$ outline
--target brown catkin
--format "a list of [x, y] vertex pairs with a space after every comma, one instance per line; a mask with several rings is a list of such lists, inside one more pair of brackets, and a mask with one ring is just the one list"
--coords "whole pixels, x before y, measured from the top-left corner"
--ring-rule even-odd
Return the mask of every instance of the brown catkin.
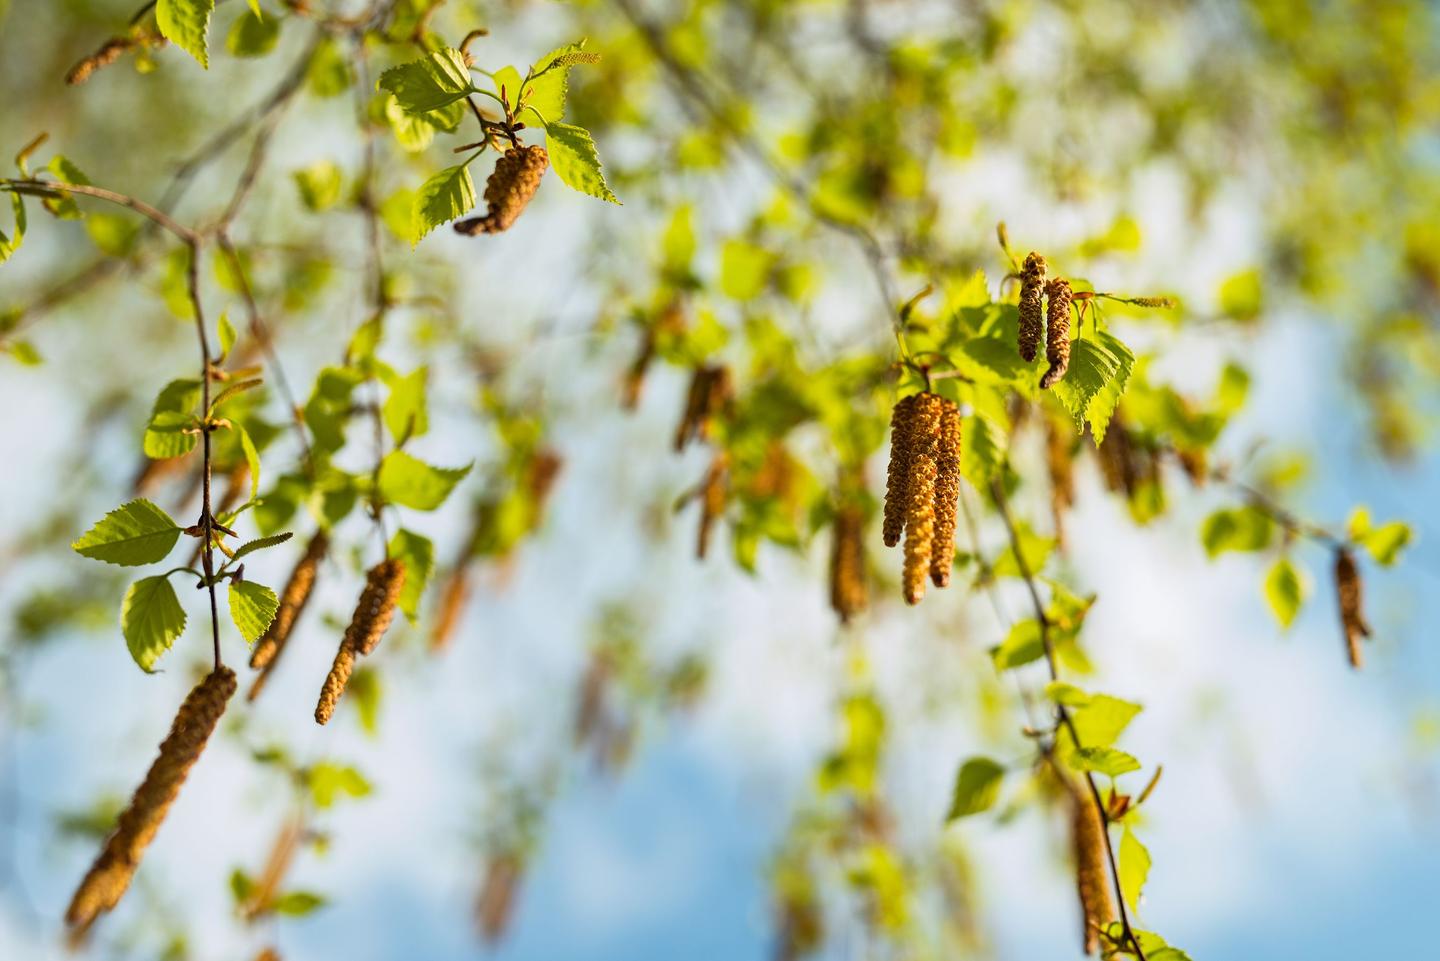
[[940, 418], [937, 439], [936, 476], [934, 502], [935, 524], [929, 571], [932, 583], [940, 589], [948, 586], [954, 559], [954, 544], [957, 522], [957, 510], [960, 487], [961, 419], [958, 406], [950, 400], [939, 398]]
[[486, 866], [485, 876], [476, 903], [476, 921], [485, 942], [494, 945], [503, 938], [513, 914], [515, 899], [523, 874], [524, 864], [519, 854], [507, 851], [491, 857]]
[[1047, 265], [1043, 257], [1032, 251], [1026, 257], [1022, 268], [1018, 310], [1019, 320], [1018, 351], [1022, 359], [1029, 363], [1035, 360], [1042, 333], [1044, 318], [1043, 295], [1045, 291]]
[[722, 513], [725, 505], [728, 473], [727, 464], [728, 458], [721, 452], [713, 458], [702, 482], [701, 495], [701, 514], [697, 538], [697, 557], [703, 560], [707, 553], [714, 522]]
[[1341, 622], [1346, 641], [1349, 664], [1358, 671], [1363, 665], [1362, 640], [1372, 634], [1362, 610], [1362, 581], [1352, 552], [1347, 548], [1337, 548], [1334, 574]]
[[389, 558], [374, 566], [368, 573], [366, 585], [363, 589], [350, 623], [346, 630], [343, 643], [352, 647], [357, 654], [367, 656], [373, 652], [393, 619], [406, 574], [403, 562], [396, 558]]
[[281, 961], [281, 957], [276, 949], [272, 947], [264, 947], [256, 956], [254, 961]]
[[924, 597], [926, 577], [930, 569], [936, 526], [936, 498], [940, 425], [945, 401], [936, 395], [927, 392], [920, 394], [911, 431], [910, 466], [905, 515], [905, 536], [902, 578], [903, 595], [908, 604], [917, 604]]
[[674, 448], [677, 452], [682, 451], [689, 442], [696, 437], [705, 412], [711, 381], [714, 375], [713, 369], [706, 367], [697, 367], [692, 373], [682, 417], [676, 431], [674, 442]]
[[280, 887], [289, 869], [304, 833], [304, 824], [298, 816], [291, 816], [285, 821], [276, 837], [266, 861], [248, 896], [240, 906], [240, 910], [245, 919], [252, 921], [273, 911]]
[[843, 623], [847, 623], [865, 609], [868, 603], [868, 594], [865, 580], [863, 535], [864, 531], [864, 514], [859, 504], [852, 501], [846, 503], [839, 508], [835, 517], [830, 568], [830, 600], [832, 608]]
[[65, 917], [74, 942], [79, 943], [100, 914], [115, 907], [127, 889], [144, 852], [153, 839], [189, 773], [200, 756], [237, 687], [236, 675], [230, 668], [218, 667], [192, 689], [180, 708], [154, 762], [73, 897]]
[[314, 715], [317, 723], [323, 725], [331, 719], [338, 703], [345, 690], [353, 670], [356, 656], [354, 649], [346, 642], [342, 641], [323, 685]]
[[1047, 286], [1046, 291], [1048, 298], [1047, 313], [1046, 356], [1050, 366], [1040, 380], [1041, 389], [1048, 389], [1063, 379], [1068, 369], [1070, 354], [1070, 343], [1069, 330], [1072, 295], [1069, 283], [1062, 278], [1054, 278]]
[[1083, 944], [1086, 955], [1094, 955], [1099, 948], [1100, 934], [1117, 914], [1108, 881], [1104, 823], [1091, 797], [1079, 786], [1071, 785], [1071, 818], [1073, 853], [1076, 867], [1077, 891], [1083, 918]]
[[488, 205], [487, 215], [455, 222], [456, 232], [469, 235], [498, 233], [508, 229], [519, 217], [537, 190], [548, 164], [548, 155], [545, 148], [535, 145], [523, 147], [510, 147], [497, 162], [483, 193]]
[[888, 548], [898, 545], [905, 524], [905, 514], [911, 468], [911, 447], [916, 408], [919, 403], [917, 394], [899, 400], [892, 409], [890, 458], [887, 473], [887, 484], [884, 504], [882, 528], [883, 541]]
[[65, 82], [69, 85], [77, 85], [85, 83], [94, 72], [112, 64], [127, 50], [135, 46], [135, 41], [128, 37], [112, 37], [96, 51], [75, 64], [65, 76]]
[[311, 538], [304, 553], [293, 569], [282, 591], [276, 613], [269, 626], [256, 644], [249, 663], [252, 668], [263, 671], [247, 695], [251, 701], [257, 696], [263, 680], [283, 650], [296, 623], [311, 596], [320, 564], [328, 550], [329, 541], [327, 533], [322, 529]]

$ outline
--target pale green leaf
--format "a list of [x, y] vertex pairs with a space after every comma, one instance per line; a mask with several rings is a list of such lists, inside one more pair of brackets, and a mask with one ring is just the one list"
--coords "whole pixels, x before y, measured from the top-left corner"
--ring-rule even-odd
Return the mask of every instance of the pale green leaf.
[[470, 471], [472, 465], [451, 469], [435, 467], [425, 463], [403, 451], [393, 451], [382, 460], [379, 475], [379, 492], [387, 502], [419, 510], [434, 510], [441, 505], [453, 489]]
[[317, 212], [325, 210], [332, 206], [340, 199], [343, 183], [342, 172], [334, 162], [329, 160], [322, 160], [294, 171], [292, 175], [300, 194], [303, 203], [307, 209]]
[[989, 497], [991, 483], [998, 475], [1004, 463], [1005, 455], [999, 433], [987, 419], [978, 415], [969, 415], [962, 419], [960, 469], [962, 476], [982, 495]]
[[250, 490], [249, 500], [254, 501], [257, 496], [260, 483], [261, 465], [259, 453], [248, 431], [244, 428], [236, 425], [235, 429], [238, 433], [239, 439], [246, 462], [249, 476]]
[[1224, 509], [1214, 512], [1203, 522], [1201, 530], [1201, 541], [1208, 555], [1213, 558], [1227, 551], [1245, 552], [1262, 550], [1272, 542], [1275, 525], [1268, 515], [1252, 505], [1236, 509]]
[[368, 796], [372, 789], [367, 779], [354, 767], [327, 762], [320, 762], [306, 770], [306, 781], [316, 807], [323, 809], [331, 807], [340, 794], [356, 798]]
[[162, 35], [192, 55], [204, 68], [208, 69], [207, 32], [215, 0], [158, 0], [155, 9], [156, 21]]
[[133, 659], [147, 673], [152, 672], [154, 665], [184, 631], [187, 616], [166, 576], [154, 576], [141, 579], [130, 586], [122, 603], [121, 616], [122, 632]]
[[391, 375], [385, 379], [389, 392], [382, 409], [382, 415], [388, 429], [398, 443], [404, 439], [424, 435], [428, 430], [426, 395], [427, 368], [419, 367], [407, 376]]
[[1015, 623], [1004, 641], [990, 651], [993, 663], [997, 670], [1008, 670], [1033, 662], [1044, 656], [1044, 649], [1038, 622], [1033, 619], [1025, 619]]
[[1072, 767], [1080, 771], [1090, 771], [1114, 777], [1140, 769], [1141, 765], [1132, 755], [1114, 748], [1106, 747], [1084, 747], [1071, 753], [1067, 759]]
[[597, 151], [588, 131], [581, 127], [562, 123], [552, 123], [547, 126], [547, 148], [550, 160], [557, 174], [563, 182], [574, 189], [591, 196], [618, 204], [619, 200], [605, 183]]
[[1151, 859], [1148, 851], [1127, 826], [1122, 834], [1118, 852], [1118, 870], [1120, 886], [1126, 901], [1132, 911], [1138, 911], [1141, 898], [1151, 865]]
[[528, 109], [541, 125], [563, 120], [568, 84], [568, 72], [570, 67], [584, 63], [595, 63], [600, 59], [598, 54], [582, 52], [586, 41], [581, 41], [561, 47], [535, 62], [530, 71], [532, 79], [526, 84], [521, 101], [521, 113]]
[[984, 757], [974, 757], [967, 760], [958, 771], [946, 820], [952, 820], [982, 812], [991, 808], [998, 798], [1005, 771], [999, 763]]
[[163, 510], [147, 500], [136, 499], [110, 512], [84, 535], [72, 543], [72, 549], [84, 556], [121, 566], [137, 566], [162, 561], [175, 544], [182, 530]]
[[420, 601], [434, 566], [434, 547], [432, 542], [424, 536], [402, 528], [392, 537], [389, 547], [389, 556], [400, 560], [405, 568], [405, 577], [398, 603], [401, 610], [412, 624], [417, 620]]
[[280, 20], [275, 17], [264, 17], [257, 3], [252, 1], [252, 9], [238, 17], [232, 24], [226, 36], [226, 49], [232, 55], [238, 57], [261, 57], [271, 52], [277, 44], [280, 30]]
[[237, 340], [237, 332], [226, 313], [221, 313], [218, 322], [218, 338], [222, 360], [228, 357]]
[[1264, 583], [1264, 592], [1267, 603], [1282, 628], [1288, 629], [1294, 621], [1303, 599], [1303, 586], [1298, 572], [1287, 557], [1282, 557], [1276, 561], [1267, 574]]
[[252, 644], [266, 631], [278, 610], [279, 602], [273, 590], [263, 585], [248, 581], [232, 580], [229, 587], [229, 602], [231, 618], [246, 641]]
[[474, 207], [476, 200], [475, 188], [467, 165], [463, 164], [446, 168], [428, 179], [421, 187], [415, 196], [412, 216], [413, 230], [412, 245], [417, 243], [437, 226], [462, 216]]
[[15, 221], [14, 236], [13, 240], [7, 237], [4, 233], [0, 231], [0, 263], [7, 261], [22, 244], [27, 225], [25, 208], [21, 196], [17, 193], [12, 192], [10, 198]]
[[469, 70], [460, 51], [450, 48], [428, 54], [424, 58], [391, 68], [381, 75], [377, 86], [394, 94], [401, 108], [410, 114], [423, 114], [462, 100], [474, 91]]
[[1103, 441], [1106, 429], [1133, 370], [1135, 357], [1132, 352], [1119, 340], [1102, 330], [1094, 339], [1078, 339], [1072, 342], [1070, 363], [1066, 377], [1052, 388], [1057, 398], [1075, 420], [1077, 429], [1089, 424], [1097, 445]]
[[721, 291], [727, 296], [738, 301], [748, 301], [762, 293], [766, 287], [775, 258], [773, 253], [744, 239], [735, 238], [725, 242], [721, 250], [719, 282]]

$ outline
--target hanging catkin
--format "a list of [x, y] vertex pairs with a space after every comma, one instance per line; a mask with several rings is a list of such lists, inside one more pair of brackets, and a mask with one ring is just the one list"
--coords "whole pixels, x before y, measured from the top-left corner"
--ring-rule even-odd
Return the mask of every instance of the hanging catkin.
[[1069, 324], [1072, 295], [1069, 283], [1062, 278], [1056, 278], [1047, 283], [1046, 292], [1048, 297], [1047, 314], [1046, 355], [1049, 366], [1039, 383], [1042, 389], [1048, 389], [1063, 379], [1068, 369], [1070, 354]]
[[834, 522], [830, 574], [830, 599], [832, 608], [844, 624], [867, 608], [868, 596], [864, 573], [864, 557], [863, 536], [864, 516], [860, 505], [851, 500], [839, 507]]
[[354, 668], [356, 653], [347, 643], [342, 641], [333, 660], [332, 667], [323, 684], [315, 712], [315, 719], [318, 724], [325, 725], [331, 719], [338, 703], [345, 690]]
[[275, 663], [282, 652], [295, 625], [311, 596], [319, 566], [327, 551], [329, 542], [327, 534], [322, 528], [311, 539], [304, 554], [293, 569], [281, 593], [277, 611], [268, 628], [256, 644], [250, 659], [250, 666], [262, 672], [255, 680], [247, 696], [252, 701], [257, 697]]
[[1032, 251], [1026, 257], [1022, 268], [1018, 310], [1019, 320], [1018, 350], [1021, 358], [1028, 363], [1035, 360], [1042, 333], [1044, 318], [1043, 296], [1046, 282], [1046, 263], [1043, 257]]
[[456, 232], [469, 235], [497, 233], [508, 229], [522, 213], [537, 190], [548, 164], [548, 156], [544, 147], [532, 146], [509, 148], [497, 162], [487, 182], [484, 194], [488, 207], [486, 216], [466, 219], [455, 223]]
[[1335, 568], [1334, 572], [1341, 622], [1346, 641], [1350, 666], [1358, 670], [1363, 664], [1361, 641], [1372, 633], [1362, 611], [1362, 581], [1353, 555], [1349, 549], [1343, 547], [1336, 550]]
[[505, 851], [491, 856], [486, 866], [484, 879], [475, 906], [476, 922], [486, 943], [492, 945], [500, 942], [508, 928], [513, 912], [516, 894], [523, 874], [524, 864], [519, 854], [513, 851]]
[[910, 453], [918, 395], [912, 395], [898, 401], [892, 409], [890, 458], [887, 473], [887, 483], [883, 514], [882, 533], [884, 543], [889, 548], [897, 545], [904, 530], [911, 457]]
[[697, 538], [697, 558], [703, 560], [707, 553], [714, 522], [722, 513], [725, 505], [728, 469], [727, 465], [728, 459], [723, 452], [716, 454], [706, 472], [700, 492], [701, 512]]
[[948, 399], [938, 398], [940, 412], [937, 440], [936, 477], [934, 502], [935, 516], [934, 542], [932, 547], [929, 571], [932, 583], [940, 589], [948, 586], [954, 559], [954, 544], [960, 483], [961, 419], [958, 406]]
[[903, 594], [907, 603], [916, 604], [923, 598], [934, 545], [936, 521], [936, 496], [940, 426], [944, 400], [936, 395], [927, 392], [919, 395], [911, 435], [912, 440], [908, 451], [910, 464], [905, 513], [905, 536], [902, 578]]
[[1094, 955], [1099, 948], [1100, 934], [1115, 917], [1116, 911], [1108, 882], [1104, 833], [1105, 827], [1092, 798], [1080, 786], [1070, 785], [1073, 853], [1076, 865], [1077, 889], [1083, 920], [1083, 944], [1086, 955]]
[[682, 451], [689, 442], [697, 438], [702, 439], [708, 436], [708, 421], [723, 405], [723, 400], [729, 389], [728, 369], [721, 367], [698, 367], [693, 371], [681, 420], [677, 428], [674, 444], [675, 451]]
[[344, 644], [349, 644], [358, 655], [369, 655], [375, 649], [393, 619], [406, 574], [403, 562], [396, 558], [389, 558], [373, 567], [367, 574], [367, 581], [344, 637]]
[[100, 853], [73, 896], [65, 917], [73, 941], [79, 943], [100, 914], [114, 908], [123, 896], [146, 849], [154, 837], [194, 764], [199, 758], [238, 684], [233, 670], [219, 666], [191, 691], [179, 710], [156, 758]]

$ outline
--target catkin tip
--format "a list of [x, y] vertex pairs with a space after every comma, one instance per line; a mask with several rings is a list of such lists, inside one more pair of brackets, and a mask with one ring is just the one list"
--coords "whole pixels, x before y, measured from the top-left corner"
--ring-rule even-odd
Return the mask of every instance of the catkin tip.
[[1048, 389], [1065, 377], [1070, 359], [1070, 309], [1072, 293], [1069, 283], [1062, 278], [1055, 278], [1048, 283], [1046, 290], [1048, 301], [1046, 318], [1047, 328], [1046, 357], [1050, 366], [1040, 380], [1041, 389]]

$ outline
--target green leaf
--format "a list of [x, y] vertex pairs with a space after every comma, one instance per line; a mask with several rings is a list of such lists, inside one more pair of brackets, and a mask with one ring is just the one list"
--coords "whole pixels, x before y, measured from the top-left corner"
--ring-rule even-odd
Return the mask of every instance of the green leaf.
[[988, 497], [992, 480], [996, 478], [1004, 464], [1005, 456], [998, 433], [992, 424], [981, 416], [972, 414], [962, 419], [960, 470], [963, 477], [981, 494]]
[[1413, 534], [1411, 526], [1397, 520], [1374, 528], [1368, 509], [1359, 506], [1351, 515], [1348, 525], [1348, 536], [1370, 554], [1376, 562], [1384, 566], [1390, 566], [1397, 560], [1400, 553], [1411, 541]]
[[574, 65], [599, 62], [599, 54], [582, 53], [586, 40], [561, 47], [535, 62], [530, 71], [532, 78], [526, 85], [521, 100], [521, 113], [528, 109], [541, 125], [563, 120], [568, 89], [568, 70]]
[[765, 290], [776, 255], [765, 249], [744, 239], [735, 238], [725, 242], [721, 251], [719, 282], [721, 290], [726, 296], [741, 302], [753, 299]]
[[157, 24], [162, 35], [192, 55], [204, 68], [208, 69], [207, 32], [215, 0], [158, 0], [155, 9]]
[[1105, 748], [1111, 746], [1142, 708], [1139, 704], [1104, 694], [1089, 694], [1069, 684], [1053, 682], [1047, 686], [1047, 693], [1053, 700], [1070, 708], [1072, 721], [1080, 743], [1088, 748]]
[[993, 663], [997, 670], [1008, 670], [1033, 662], [1044, 656], [1044, 649], [1038, 622], [1032, 618], [1016, 622], [1012, 627], [1006, 639], [999, 645], [990, 651]]
[[1259, 270], [1252, 268], [1235, 274], [1223, 281], [1218, 292], [1218, 296], [1221, 312], [1226, 316], [1242, 321], [1254, 320], [1258, 317], [1263, 306], [1263, 295], [1262, 278]]
[[201, 385], [197, 379], [178, 379], [170, 382], [161, 390], [152, 406], [152, 413], [144, 435], [143, 450], [151, 459], [165, 459], [183, 455], [194, 449], [198, 442], [197, 434], [183, 432], [184, 428], [194, 426], [197, 408], [201, 398]]
[[309, 914], [327, 904], [327, 900], [319, 894], [306, 891], [291, 891], [278, 896], [272, 904], [272, 908], [275, 913], [286, 916], [301, 917]]
[[0, 231], [0, 264], [6, 261], [21, 247], [27, 226], [26, 213], [22, 198], [19, 194], [12, 192], [10, 198], [15, 221], [14, 240], [9, 239], [4, 233]]
[[1024, 560], [1024, 572], [1034, 575], [1042, 571], [1056, 544], [1055, 539], [1045, 537], [1037, 533], [1025, 521], [1018, 521], [1015, 526], [1016, 540], [1019, 544], [1021, 553], [1018, 560], [1013, 547], [1007, 546], [995, 561], [992, 569], [995, 576], [1006, 576], [1019, 577], [1023, 576], [1019, 560]]
[[218, 321], [218, 338], [222, 361], [228, 357], [237, 340], [237, 331], [229, 319], [227, 314], [222, 312]]
[[139, 230], [139, 224], [133, 217], [105, 211], [94, 211], [85, 218], [85, 228], [92, 241], [100, 251], [111, 256], [122, 257], [130, 253]]
[[327, 36], [317, 45], [306, 73], [306, 84], [310, 93], [319, 98], [332, 98], [346, 92], [354, 81], [347, 51], [334, 39]]
[[[48, 169], [54, 173], [58, 181], [68, 184], [91, 185], [91, 181], [75, 164], [63, 155], [57, 154], [47, 164]], [[59, 219], [81, 219], [84, 215], [70, 194], [62, 194], [58, 196], [45, 197], [42, 202], [46, 209]]]
[[249, 500], [253, 501], [257, 498], [260, 481], [261, 465], [259, 453], [248, 431], [244, 428], [236, 425], [235, 429], [238, 433], [239, 439], [247, 465], [250, 487]]
[[1120, 885], [1126, 901], [1132, 911], [1138, 911], [1141, 898], [1151, 865], [1151, 859], [1147, 849], [1127, 826], [1123, 832], [1119, 846], [1117, 867]]
[[394, 535], [389, 545], [389, 556], [401, 560], [405, 568], [405, 579], [397, 605], [412, 624], [417, 621], [420, 601], [434, 566], [434, 547], [429, 538], [403, 528]]
[[546, 127], [549, 158], [557, 174], [566, 185], [588, 195], [617, 204], [621, 203], [605, 182], [596, 148], [589, 132], [582, 127], [561, 123], [551, 123]]
[[250, 581], [232, 580], [229, 587], [229, 602], [231, 617], [237, 628], [248, 643], [253, 644], [268, 628], [279, 606], [278, 598], [270, 588]]
[[362, 667], [354, 672], [346, 691], [346, 700], [355, 706], [358, 718], [363, 730], [372, 737], [378, 733], [378, 717], [382, 691], [379, 673], [370, 667]]
[[1141, 765], [1132, 755], [1114, 748], [1106, 747], [1087, 747], [1072, 752], [1068, 759], [1069, 764], [1078, 771], [1090, 771], [1114, 777], [1140, 769]]
[[138, 666], [147, 673], [153, 672], [153, 666], [183, 632], [186, 624], [186, 615], [167, 577], [162, 575], [144, 578], [131, 585], [124, 598], [121, 611], [121, 627], [130, 653]]
[[473, 208], [476, 202], [475, 188], [467, 165], [461, 164], [444, 169], [427, 180], [420, 188], [415, 197], [412, 217], [413, 227], [412, 246], [438, 226], [463, 215]]
[[999, 763], [984, 757], [974, 757], [967, 760], [958, 770], [947, 821], [983, 812], [991, 808], [998, 798], [1005, 771]]
[[330, 807], [341, 794], [356, 798], [368, 796], [372, 789], [366, 778], [355, 768], [330, 762], [320, 762], [306, 771], [306, 779], [313, 801], [318, 808], [325, 809]]
[[980, 336], [963, 340], [952, 352], [952, 357], [958, 369], [977, 381], [983, 382], [1009, 384], [1016, 383], [1031, 373], [1032, 365], [1025, 363], [1019, 356], [1013, 339], [1008, 340], [992, 336]]
[[402, 451], [393, 451], [382, 460], [379, 472], [379, 490], [383, 498], [390, 503], [419, 510], [434, 510], [442, 504], [458, 482], [468, 474], [472, 465], [454, 469], [434, 467]]
[[1236, 509], [1222, 509], [1211, 514], [1202, 524], [1201, 541], [1208, 555], [1213, 558], [1227, 551], [1245, 552], [1262, 550], [1271, 543], [1274, 531], [1274, 522], [1264, 513], [1251, 505]]
[[404, 111], [411, 114], [424, 114], [462, 100], [475, 90], [462, 53], [452, 47], [429, 54], [424, 58], [394, 67], [382, 73], [377, 87], [390, 91]]
[[288, 541], [293, 535], [291, 531], [277, 534], [266, 536], [249, 541], [240, 546], [229, 559], [230, 564], [252, 553], [272, 547]]
[[84, 556], [122, 566], [137, 566], [162, 561], [175, 544], [182, 530], [163, 510], [147, 500], [136, 499], [110, 512], [84, 535], [72, 543], [72, 549]]
[[340, 198], [342, 190], [342, 174], [340, 169], [332, 160], [322, 160], [293, 172], [293, 177], [301, 196], [302, 202], [308, 210], [318, 212], [333, 206]]
[[243, 14], [233, 22], [226, 38], [226, 47], [229, 53], [238, 57], [261, 57], [269, 53], [275, 48], [280, 33], [280, 20], [274, 17], [264, 18], [256, 1], [252, 0], [252, 9]]
[[1267, 573], [1264, 583], [1264, 592], [1266, 600], [1281, 627], [1287, 629], [1292, 625], [1303, 599], [1303, 586], [1298, 572], [1287, 557], [1280, 557]]
[[515, 112], [515, 101], [522, 85], [522, 79], [517, 69], [512, 66], [505, 66], [495, 71], [491, 78], [495, 91], [511, 108], [511, 113]]
[[398, 443], [403, 439], [422, 435], [428, 431], [426, 392], [427, 367], [420, 367], [404, 377], [392, 374], [385, 379], [389, 392], [382, 409], [382, 415], [388, 429]]
[[1133, 370], [1135, 358], [1129, 348], [1103, 330], [1093, 339], [1078, 339], [1072, 342], [1069, 369], [1066, 377], [1052, 388], [1057, 398], [1075, 420], [1078, 429], [1089, 423], [1097, 446], [1103, 441], [1106, 429]]
[[253, 879], [241, 869], [237, 868], [231, 872], [229, 880], [230, 889], [234, 900], [237, 905], [241, 905], [249, 901], [254, 891], [255, 885]]

